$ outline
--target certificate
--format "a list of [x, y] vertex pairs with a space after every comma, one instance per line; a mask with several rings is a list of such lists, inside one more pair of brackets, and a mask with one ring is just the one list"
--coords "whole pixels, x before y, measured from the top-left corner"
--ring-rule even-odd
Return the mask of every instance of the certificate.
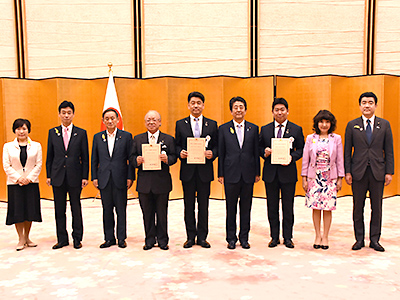
[[142, 155], [144, 159], [144, 161], [142, 167], [143, 170], [161, 170], [161, 158], [160, 160], [161, 145], [159, 144], [142, 144]]
[[187, 164], [205, 164], [205, 147], [206, 139], [204, 138], [187, 138], [187, 149], [188, 155], [187, 160]]
[[271, 164], [289, 164], [291, 160], [290, 158], [290, 154], [291, 142], [289, 138], [272, 138], [271, 141], [271, 151], [272, 149], [271, 158]]

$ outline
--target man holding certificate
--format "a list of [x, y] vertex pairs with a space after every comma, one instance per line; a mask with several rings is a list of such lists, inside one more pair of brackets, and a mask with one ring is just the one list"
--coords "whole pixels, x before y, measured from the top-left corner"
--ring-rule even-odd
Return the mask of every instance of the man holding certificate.
[[[175, 138], [177, 155], [181, 159], [180, 178], [183, 187], [185, 212], [184, 210], [187, 239], [183, 246], [185, 248], [189, 248], [193, 246], [197, 236], [197, 244], [204, 248], [210, 248], [210, 244], [207, 242], [208, 228], [208, 212], [210, 189], [210, 183], [214, 179], [213, 162], [217, 156], [218, 150], [218, 133], [217, 122], [207, 118], [202, 115], [205, 99], [201, 93], [197, 92], [191, 92], [188, 96], [188, 108], [190, 112], [190, 116], [176, 122]], [[195, 213], [196, 193], [197, 193], [198, 212], [197, 225]]]
[[295, 187], [297, 180], [297, 174], [296, 161], [302, 157], [304, 144], [304, 137], [301, 127], [287, 120], [289, 112], [287, 101], [283, 98], [277, 98], [273, 101], [272, 110], [274, 121], [262, 127], [260, 135], [259, 146], [260, 155], [264, 160], [263, 179], [266, 189], [268, 217], [270, 225], [270, 230], [271, 240], [268, 245], [270, 248], [275, 247], [280, 243], [279, 236], [280, 229], [279, 210], [279, 200], [281, 194], [282, 202], [282, 208], [283, 218], [282, 222], [283, 230], [284, 245], [289, 248], [294, 248], [294, 244], [292, 240], [294, 220], [293, 207], [294, 203]]
[[159, 247], [163, 250], [169, 250], [168, 242], [169, 240], [167, 230], [167, 211], [168, 207], [169, 193], [172, 189], [172, 181], [168, 166], [175, 164], [177, 159], [176, 155], [174, 137], [159, 131], [161, 124], [161, 116], [157, 111], [151, 110], [145, 115], [145, 125], [148, 131], [134, 137], [132, 151], [130, 158], [130, 162], [134, 167], [138, 169], [137, 186], [136, 190], [139, 195], [139, 202], [142, 210], [145, 233], [145, 241], [144, 250], [148, 250], [154, 247], [157, 241]]
[[[260, 161], [258, 151], [258, 126], [249, 122], [244, 120], [247, 109], [247, 102], [241, 97], [233, 97], [229, 103], [231, 112], [233, 119], [219, 127], [218, 138], [218, 181], [224, 185], [226, 198], [226, 238], [228, 249], [235, 249], [238, 238], [242, 248], [249, 249], [250, 245], [248, 241], [250, 228], [250, 220], [252, 201], [254, 183], [260, 181]], [[240, 231], [238, 237], [236, 231], [237, 205], [239, 201], [240, 209]]]

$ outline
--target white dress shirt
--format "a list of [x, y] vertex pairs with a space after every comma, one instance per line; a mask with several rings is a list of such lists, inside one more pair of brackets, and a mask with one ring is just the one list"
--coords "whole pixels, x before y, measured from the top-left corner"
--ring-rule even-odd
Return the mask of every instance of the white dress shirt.
[[[196, 124], [195, 117], [192, 115], [190, 115], [191, 126], [192, 130], [193, 136], [195, 136], [195, 128]], [[201, 114], [198, 118], [199, 129], [200, 135], [201, 137], [202, 129], [203, 117]]]
[[112, 156], [115, 143], [117, 128], [116, 128], [113, 133], [109, 133], [108, 129], [107, 131], [107, 136], [108, 148], [110, 156], [111, 158]]
[[245, 120], [244, 120], [240, 123], [239, 123], [234, 120], [233, 121], [235, 127], [235, 131], [237, 135], [238, 133], [237, 134], [238, 125], [241, 125], [241, 133], [240, 131], [242, 140], [244, 143], [244, 138], [245, 124]]
[[280, 124], [276, 121], [274, 121], [275, 133], [275, 137], [277, 137], [279, 129], [279, 125], [282, 125], [281, 129], [282, 131], [282, 138], [283, 138], [287, 124], [288, 120], [286, 120], [281, 124]]
[[[372, 133], [374, 129], [374, 127], [375, 115], [374, 115], [368, 120], [370, 120], [371, 130]], [[366, 118], [363, 114], [362, 117], [364, 126], [364, 130], [366, 130], [367, 126], [367, 122], [368, 118]]]

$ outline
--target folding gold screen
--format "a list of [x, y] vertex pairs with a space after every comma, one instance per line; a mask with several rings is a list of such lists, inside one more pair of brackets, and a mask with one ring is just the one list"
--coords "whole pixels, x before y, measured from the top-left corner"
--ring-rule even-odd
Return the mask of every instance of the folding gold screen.
[[[187, 94], [195, 90], [202, 92], [206, 96], [204, 115], [217, 121], [219, 125], [231, 119], [228, 103], [233, 96], [243, 96], [248, 102], [247, 120], [261, 126], [272, 121], [271, 107], [274, 91], [273, 76], [252, 78], [213, 77], [194, 79], [168, 77], [145, 79], [115, 78], [115, 82], [124, 122], [125, 129], [135, 135], [145, 131], [144, 114], [151, 109], [159, 111], [162, 117], [161, 131], [174, 135], [175, 121], [188, 115], [187, 102]], [[41, 143], [43, 148], [43, 165], [40, 181], [41, 197], [52, 198], [52, 190], [45, 183], [46, 176], [45, 164], [48, 130], [59, 124], [57, 108], [61, 101], [68, 100], [74, 102], [76, 110], [74, 124], [87, 130], [90, 150], [93, 135], [100, 130], [101, 116], [108, 78], [88, 80], [78, 79], [56, 78], [40, 80], [28, 80], [0, 78], [0, 110], [3, 120], [0, 124], [0, 144], [13, 140], [12, 123], [18, 117], [30, 119], [32, 126], [31, 138]], [[363, 91], [372, 91], [376, 93], [379, 100], [376, 114], [391, 121], [395, 144], [395, 159], [398, 152], [399, 124], [399, 77], [383, 75], [355, 77], [325, 76], [299, 78], [287, 77], [276, 77], [276, 96], [286, 98], [289, 103], [289, 119], [303, 127], [305, 136], [312, 132], [312, 117], [321, 109], [329, 109], [334, 113], [338, 121], [337, 133], [344, 137], [345, 127], [348, 121], [359, 116], [358, 97]], [[171, 168], [174, 188], [169, 198], [174, 199], [182, 197], [181, 184], [179, 180], [179, 162]], [[211, 198], [224, 199], [223, 188], [216, 180], [212, 183]], [[399, 194], [398, 180], [396, 175], [391, 185], [385, 189], [385, 196]], [[6, 199], [6, 175], [0, 171], [0, 199]], [[82, 191], [82, 198], [93, 197], [99, 193], [91, 184]], [[266, 197], [263, 182], [258, 182], [255, 187], [254, 197]], [[351, 188], [345, 184], [341, 195], [351, 195]], [[129, 197], [136, 197], [135, 182], [129, 193]], [[303, 195], [301, 184], [297, 184], [296, 194]], [[297, 168], [301, 169], [299, 160]], [[400, 170], [396, 165], [396, 173]]]

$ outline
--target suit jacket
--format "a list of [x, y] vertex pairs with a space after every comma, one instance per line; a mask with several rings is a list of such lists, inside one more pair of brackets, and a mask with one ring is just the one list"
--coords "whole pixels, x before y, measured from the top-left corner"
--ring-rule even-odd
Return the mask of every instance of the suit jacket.
[[347, 124], [345, 135], [345, 155], [344, 159], [345, 163], [345, 173], [351, 173], [353, 180], [359, 181], [363, 176], [369, 164], [376, 180], [381, 181], [385, 181], [385, 174], [394, 174], [393, 138], [390, 123], [386, 120], [381, 118], [375, 117], [374, 127], [372, 135], [371, 144], [368, 144], [362, 117], [360, 117], [351, 121]]
[[185, 182], [190, 181], [193, 177], [194, 173], [197, 167], [200, 178], [203, 182], [209, 182], [214, 180], [213, 162], [218, 155], [218, 131], [217, 122], [214, 121], [203, 116], [202, 128], [200, 137], [205, 138], [208, 136], [211, 137], [205, 150], [211, 150], [213, 153], [213, 159], [206, 159], [206, 164], [187, 164], [187, 159], [182, 159], [179, 153], [183, 150], [187, 150], [187, 137], [194, 137], [192, 128], [191, 127], [191, 121], [189, 116], [176, 122], [175, 138], [176, 148], [176, 155], [181, 159], [180, 180]]
[[288, 121], [282, 138], [293, 138], [292, 149], [290, 149], [290, 155], [292, 156], [292, 160], [288, 166], [279, 165], [275, 164], [271, 164], [271, 156], [265, 157], [264, 152], [266, 147], [271, 147], [271, 138], [275, 138], [275, 132], [274, 121], [262, 127], [259, 139], [259, 154], [264, 160], [263, 176], [262, 180], [268, 183], [272, 183], [276, 175], [278, 176], [278, 180], [283, 183], [293, 183], [297, 182], [297, 172], [296, 161], [302, 157], [304, 144], [304, 136], [301, 127], [293, 123]]
[[[330, 162], [330, 178], [335, 179], [339, 177], [344, 177], [344, 166], [343, 149], [341, 137], [340, 135], [334, 133], [328, 134], [329, 144], [329, 149], [328, 147]], [[316, 169], [317, 147], [319, 138], [318, 134], [314, 133], [307, 136], [306, 143], [303, 152], [302, 166], [302, 170], [301, 175], [310, 178], [316, 178]]]
[[20, 159], [20, 148], [17, 139], [11, 142], [6, 143], [3, 148], [3, 167], [5, 172], [7, 176], [7, 185], [11, 185], [16, 184], [18, 179], [25, 174], [27, 179], [34, 183], [39, 183], [39, 176], [42, 166], [42, 151], [41, 144], [33, 141], [28, 137], [27, 152], [27, 160], [24, 169], [22, 166]]
[[120, 189], [126, 188], [128, 179], [135, 180], [135, 175], [133, 171], [133, 167], [128, 162], [132, 146], [132, 137], [131, 133], [118, 129], [117, 129], [112, 157], [110, 157], [108, 146], [108, 138], [107, 131], [102, 131], [96, 134], [93, 139], [92, 155], [91, 160], [91, 168], [92, 180], [98, 179], [98, 189], [104, 189], [109, 181], [111, 174], [114, 184]]
[[51, 178], [51, 184], [54, 186], [61, 186], [66, 177], [69, 185], [74, 187], [81, 186], [82, 182], [82, 179], [88, 179], [89, 167], [89, 157], [88, 142], [86, 130], [73, 126], [70, 139], [67, 150], [65, 150], [63, 139], [61, 126], [57, 126], [49, 130], [48, 141], [46, 165], [47, 178]]
[[168, 164], [161, 162], [162, 170], [144, 171], [142, 168], [142, 163], [139, 167], [136, 160], [138, 156], [142, 156], [142, 144], [149, 144], [147, 132], [134, 136], [132, 152], [130, 156], [130, 163], [136, 168], [138, 168], [137, 185], [136, 191], [142, 193], [151, 193], [160, 194], [169, 193], [172, 189], [172, 179], [169, 171], [169, 167], [177, 162], [175, 144], [173, 137], [160, 131], [157, 143], [161, 144], [161, 151], [165, 151], [168, 157]]
[[242, 177], [245, 183], [255, 183], [255, 177], [260, 175], [260, 160], [258, 154], [258, 126], [249, 122], [245, 121], [244, 128], [244, 138], [242, 148], [240, 148], [236, 133], [236, 129], [232, 120], [219, 127], [218, 137], [218, 177], [224, 177], [224, 182], [229, 183], [238, 183]]

